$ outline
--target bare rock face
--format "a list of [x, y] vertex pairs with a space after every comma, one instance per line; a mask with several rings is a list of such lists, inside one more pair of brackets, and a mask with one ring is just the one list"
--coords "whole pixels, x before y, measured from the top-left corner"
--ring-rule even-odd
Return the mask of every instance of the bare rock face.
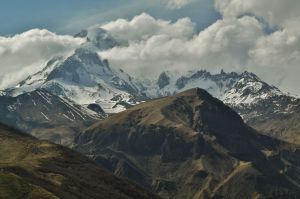
[[105, 163], [106, 167], [119, 175], [124, 176], [153, 190], [165, 198], [225, 198], [232, 199], [237, 198], [295, 198], [299, 197], [299, 189], [297, 185], [300, 181], [295, 173], [300, 166], [299, 161], [300, 156], [298, 147], [260, 134], [246, 125], [237, 113], [202, 89], [192, 89], [176, 95], [154, 100], [138, 105], [118, 114], [113, 115], [95, 124], [79, 135], [76, 140], [76, 149], [91, 157], [100, 163]]
[[89, 109], [100, 115], [106, 116], [105, 115], [106, 113], [104, 111], [98, 104], [92, 104], [94, 103], [90, 104], [86, 107]]
[[158, 81], [159, 82], [157, 82], [160, 89], [164, 88], [165, 86], [169, 85], [170, 81], [170, 77], [168, 77], [168, 75], [164, 72], [159, 76]]

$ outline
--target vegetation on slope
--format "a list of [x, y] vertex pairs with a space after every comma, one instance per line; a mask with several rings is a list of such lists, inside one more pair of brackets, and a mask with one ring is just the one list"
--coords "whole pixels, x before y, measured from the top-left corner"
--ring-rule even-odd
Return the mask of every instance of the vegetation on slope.
[[157, 196], [125, 180], [116, 177], [106, 170], [102, 169], [92, 161], [76, 152], [54, 144], [45, 141], [41, 141], [23, 134], [0, 124], [0, 198], [18, 198], [22, 199], [27, 198], [62, 198], [66, 199], [83, 198], [101, 198], [105, 199], [110, 198], [158, 198]]

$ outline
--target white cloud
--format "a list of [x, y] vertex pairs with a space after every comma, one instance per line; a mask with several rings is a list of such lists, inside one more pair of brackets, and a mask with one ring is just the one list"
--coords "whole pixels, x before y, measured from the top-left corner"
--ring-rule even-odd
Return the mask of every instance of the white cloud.
[[190, 37], [194, 35], [195, 29], [195, 24], [191, 22], [190, 18], [183, 18], [173, 23], [164, 20], [156, 19], [145, 13], [143, 13], [133, 18], [131, 21], [123, 19], [119, 19], [115, 21], [100, 26], [108, 31], [118, 40], [122, 42], [128, 43], [130, 41], [139, 41], [148, 39], [154, 35], [168, 35], [174, 38], [183, 37]]
[[195, 0], [166, 0], [167, 2], [167, 7], [171, 9], [179, 9], [189, 4]]
[[[133, 40], [129, 46], [117, 47], [107, 51], [101, 52], [101, 56], [110, 60], [113, 65], [122, 67], [129, 72], [140, 75], [144, 74], [151, 75], [156, 75], [164, 69], [186, 69], [207, 68], [210, 70], [219, 70], [224, 67], [230, 70], [234, 67], [238, 69], [246, 63], [248, 59], [247, 51], [254, 45], [253, 41], [259, 38], [263, 33], [263, 26], [253, 17], [244, 17], [236, 21], [226, 20], [219, 20], [208, 28], [193, 37], [187, 37], [183, 35], [176, 37], [166, 34], [155, 34], [142, 40]], [[166, 26], [173, 26], [173, 24], [166, 24]]]
[[285, 90], [295, 93], [300, 94], [299, 86], [300, 82], [299, 78], [300, 72], [300, 35], [288, 30], [289, 29], [283, 29], [275, 32], [270, 35], [265, 36], [257, 40], [255, 47], [249, 50], [250, 60], [249, 67], [255, 72], [262, 75], [267, 81], [272, 82], [280, 87]]
[[72, 52], [75, 48], [79, 46], [83, 41], [82, 39], [74, 38], [71, 36], [60, 36], [46, 30], [35, 29], [10, 37], [0, 37], [0, 90], [15, 83], [21, 80], [26, 76], [35, 72], [43, 67], [45, 63], [50, 59], [56, 56], [62, 56]]
[[300, 73], [300, 28], [299, 24], [300, 18], [300, 1], [296, 0], [263, 0], [265, 1], [257, 0], [215, 0], [215, 8], [221, 12], [224, 19], [231, 18], [235, 19], [242, 15], [251, 14], [261, 19], [270, 26], [278, 29], [270, 34], [265, 34], [261, 37], [253, 42], [256, 45], [248, 50], [249, 55], [248, 68], [262, 76], [265, 79], [284, 89], [295, 93], [300, 94], [299, 86], [300, 80], [298, 77]]
[[[196, 33], [193, 22], [189, 19], [180, 19], [176, 22], [172, 22], [156, 19], [146, 14], [141, 15], [136, 17], [130, 21], [126, 20], [118, 20], [105, 25], [104, 28], [123, 40], [128, 41], [129, 44], [121, 47], [117, 47], [100, 53], [102, 56], [109, 59], [113, 65], [121, 67], [130, 72], [139, 75], [149, 74], [156, 75], [163, 70], [172, 69], [180, 69], [184, 70], [195, 69], [206, 69], [213, 72], [217, 71], [223, 68], [228, 71], [241, 71], [246, 70], [254, 72], [268, 82], [288, 91], [299, 94], [300, 74], [300, 28], [299, 24], [300, 18], [300, 1], [296, 0], [288, 0], [283, 2], [282, 0], [215, 0], [215, 7], [222, 14], [222, 18], [211, 25], [200, 33]], [[270, 33], [265, 30], [271, 27], [275, 30]]]

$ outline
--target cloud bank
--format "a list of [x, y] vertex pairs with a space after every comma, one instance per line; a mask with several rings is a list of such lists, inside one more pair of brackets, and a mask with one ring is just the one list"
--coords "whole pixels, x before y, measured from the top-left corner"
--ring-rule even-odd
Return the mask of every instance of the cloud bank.
[[173, 23], [172, 22], [159, 19], [155, 19], [155, 18], [146, 13], [143, 13], [133, 18], [131, 21], [123, 19], [119, 19], [115, 21], [110, 22], [101, 26], [104, 30], [105, 29], [110, 32], [114, 38], [115, 38], [120, 42], [126, 43], [144, 40], [148, 40], [150, 38], [154, 35], [168, 35], [173, 38], [190, 37], [194, 35], [196, 25], [188, 18], [183, 18]]
[[[192, 36], [187, 36], [183, 34], [174, 35], [163, 31], [156, 31], [146, 37], [136, 37], [134, 40], [131, 33], [123, 34], [118, 31], [118, 34], [124, 35], [130, 35], [127, 39], [129, 46], [116, 47], [110, 50], [101, 53], [102, 56], [110, 60], [114, 65], [123, 67], [131, 73], [142, 73], [146, 70], [148, 75], [156, 75], [161, 72], [163, 66], [165, 70], [180, 69], [196, 69], [200, 68], [219, 69], [224, 68], [230, 70], [233, 68], [238, 69], [248, 60], [247, 50], [254, 45], [252, 40], [256, 40], [263, 35], [263, 27], [254, 17], [244, 17], [237, 20], [219, 20], [208, 28], [198, 34], [194, 32]], [[170, 29], [176, 25], [178, 29], [188, 29], [193, 30], [192, 23], [181, 23], [175, 22], [173, 23], [162, 23], [166, 26], [161, 30]], [[113, 29], [106, 29], [114, 34]], [[159, 19], [157, 23], [162, 22]]]
[[284, 89], [300, 95], [300, 90], [298, 86], [300, 82], [298, 77], [300, 73], [300, 28], [299, 23], [300, 19], [300, 15], [299, 11], [300, 7], [300, 1], [294, 0], [288, 0], [284, 1], [278, 0], [266, 0], [262, 1], [258, 0], [251, 0], [247, 1], [237, 0], [215, 0], [215, 6], [222, 14], [224, 19], [231, 18], [236, 19], [244, 15], [249, 14], [261, 19], [262, 23], [276, 29], [270, 33], [266, 33], [261, 37], [254, 41], [255, 45], [254, 47], [248, 50], [249, 58], [250, 58], [246, 64], [248, 69], [257, 73], [270, 82]]
[[35, 29], [10, 37], [0, 37], [0, 89], [5, 88], [18, 82], [30, 74], [37, 71], [41, 69], [47, 61], [56, 56], [63, 56], [69, 54], [83, 42], [83, 39], [74, 38], [71, 36], [60, 36], [46, 30]]
[[146, 14], [135, 17], [131, 20], [120, 19], [101, 26], [110, 32], [118, 39], [124, 43], [124, 45], [99, 53], [104, 57], [110, 60], [113, 65], [121, 67], [133, 74], [140, 75], [156, 75], [163, 70], [170, 70], [174, 69], [185, 70], [206, 69], [213, 72], [219, 71], [223, 68], [227, 71], [236, 71], [240, 72], [246, 70], [251, 71], [257, 74], [266, 81], [279, 87], [286, 91], [300, 94], [298, 86], [300, 83], [298, 76], [300, 73], [299, 60], [300, 62], [300, 35], [299, 20], [300, 14], [298, 11], [300, 7], [300, 2], [295, 0], [288, 0], [283, 2], [280, 0], [251, 0], [247, 1], [241, 0], [215, 0], [215, 8], [221, 13], [222, 18], [200, 32], [196, 32], [193, 23], [190, 19], [186, 18], [173, 22], [156, 19]]

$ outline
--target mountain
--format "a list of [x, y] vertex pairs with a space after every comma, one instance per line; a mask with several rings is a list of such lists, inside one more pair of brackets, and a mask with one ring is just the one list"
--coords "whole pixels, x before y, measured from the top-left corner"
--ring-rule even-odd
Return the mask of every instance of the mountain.
[[96, 26], [92, 27], [91, 27], [85, 30], [83, 30], [74, 36], [76, 38], [84, 38], [90, 43], [94, 46], [101, 50], [104, 50], [112, 48], [118, 45], [118, 44], [114, 38], [105, 30]]
[[258, 103], [263, 100], [277, 96], [286, 95], [275, 87], [269, 85], [254, 74], [246, 71], [240, 74], [235, 72], [226, 73], [222, 70], [220, 74], [213, 74], [205, 70], [201, 70], [199, 71], [190, 71], [186, 72], [172, 71], [174, 72], [168, 71], [161, 73], [157, 80], [152, 80], [149, 84], [145, 83], [145, 94], [153, 98], [161, 96], [166, 96], [175, 94], [191, 88], [200, 87], [208, 92], [215, 97], [232, 106], [239, 106], [252, 105]]
[[[168, 96], [196, 87], [202, 88], [206, 90], [215, 97], [221, 100], [239, 113], [246, 122], [252, 127], [267, 134], [283, 140], [295, 143], [300, 143], [300, 129], [298, 124], [300, 101], [299, 99], [281, 91], [277, 88], [268, 84], [252, 73], [246, 71], [242, 73], [231, 72], [227, 73], [222, 70], [219, 74], [214, 74], [204, 70], [196, 71], [166, 71], [161, 73], [158, 77], [153, 79], [141, 78], [136, 78], [129, 75], [121, 69], [110, 66], [108, 60], [102, 59], [99, 55], [100, 51], [112, 48], [119, 45], [117, 41], [106, 31], [100, 28], [95, 26], [76, 34], [75, 37], [85, 38], [86, 42], [76, 49], [74, 53], [66, 57], [59, 57], [51, 59], [42, 70], [30, 76], [16, 86], [1, 92], [10, 97], [17, 97], [24, 94], [38, 90], [44, 90], [63, 99], [71, 101], [84, 109], [89, 109], [97, 113], [101, 117], [123, 111], [142, 102], [159, 97]], [[94, 117], [94, 113], [89, 117]]]
[[112, 171], [117, 175], [124, 176], [142, 185], [155, 191], [164, 198], [222, 198], [226, 199], [279, 198], [300, 198], [300, 159], [299, 146], [286, 143], [264, 135], [260, 134], [245, 124], [239, 115], [219, 100], [213, 97], [203, 89], [191, 89], [175, 95], [161, 98], [142, 103], [98, 122], [79, 135], [76, 139], [76, 149], [85, 154]]
[[139, 84], [133, 80], [133, 78], [120, 69], [115, 69], [110, 67], [108, 61], [103, 59], [99, 56], [98, 52], [107, 48], [113, 47], [116, 43], [110, 35], [104, 30], [96, 27], [88, 30], [84, 30], [75, 36], [86, 38], [86, 42], [81, 46], [71, 55], [67, 57], [61, 57], [50, 60], [42, 70], [30, 76], [15, 87], [6, 90], [5, 93], [11, 96], [17, 96], [21, 94], [33, 91], [37, 89], [43, 89], [55, 95], [69, 99], [83, 106], [87, 106], [91, 104], [97, 104], [103, 109], [105, 113], [113, 113], [121, 111], [132, 105], [134, 105], [143, 98], [139, 93]]
[[145, 95], [151, 98], [166, 96], [172, 95], [195, 87], [199, 87], [206, 90], [215, 97], [219, 99], [239, 113], [246, 122], [248, 124], [252, 127], [269, 135], [294, 143], [300, 143], [300, 128], [297, 121], [300, 117], [299, 113], [300, 107], [300, 99], [299, 99], [281, 91], [277, 88], [268, 84], [252, 73], [246, 71], [246, 72], [239, 74], [234, 72], [226, 73], [222, 70], [220, 74], [213, 74], [202, 69], [201, 71], [175, 72], [168, 71], [161, 73], [157, 80], [148, 81], [144, 81]]
[[116, 44], [111, 36], [107, 32], [102, 29], [94, 27], [79, 33], [76, 37], [86, 38], [86, 42], [76, 49], [74, 53], [66, 57], [57, 57], [50, 60], [43, 69], [36, 73], [31, 75], [14, 87], [5, 90], [0, 92], [0, 112], [1, 110], [0, 122], [10, 125], [23, 130], [41, 139], [46, 139], [67, 146], [72, 146], [74, 138], [78, 132], [85, 128], [92, 123], [112, 113], [119, 112], [142, 101], [145, 97], [138, 95], [138, 88], [139, 84], [134, 82], [133, 78], [121, 70], [117, 70], [110, 67], [107, 60], [103, 60], [97, 53], [101, 50], [112, 47]]
[[204, 69], [199, 71], [168, 71], [162, 72], [159, 76], [157, 80], [149, 81], [144, 83], [145, 90], [145, 94], [153, 98], [160, 96], [166, 96], [175, 94], [192, 88], [199, 87], [206, 90], [214, 96], [219, 98], [223, 96], [225, 91], [232, 87], [244, 74], [240, 75], [237, 73], [226, 73], [223, 71], [219, 74], [212, 74]]
[[300, 127], [298, 122], [300, 117], [300, 99], [284, 93], [277, 88], [269, 85], [262, 81], [252, 73], [250, 78], [244, 78], [240, 80], [229, 90], [225, 94], [222, 98], [224, 102], [238, 112], [248, 124], [258, 130], [263, 132], [268, 135], [290, 142], [300, 144]]
[[1, 146], [0, 151], [0, 199], [16, 198], [45, 199], [56, 199], [60, 198], [69, 199], [83, 198], [90, 199], [94, 198], [131, 199], [151, 198], [152, 199], [159, 197], [140, 187], [125, 180], [118, 178], [92, 161], [76, 152], [71, 150], [45, 141], [41, 141], [0, 124], [0, 142]]
[[[282, 96], [280, 97], [275, 97], [269, 100], [262, 100], [260, 105], [259, 103], [255, 108], [258, 110], [259, 115], [251, 118], [246, 121], [251, 126], [252, 126], [258, 130], [263, 132], [267, 135], [281, 139], [291, 143], [300, 144], [300, 123], [299, 125], [300, 117], [300, 99], [295, 98], [287, 96]], [[252, 112], [251, 107], [248, 108], [241, 111], [248, 112]]]
[[104, 117], [87, 108], [82, 107], [75, 103], [66, 99], [57, 96], [43, 89], [37, 89], [37, 90], [19, 95], [15, 97], [4, 95], [0, 96], [0, 121], [6, 124], [25, 131], [41, 139], [46, 139], [64, 145], [71, 146], [75, 136], [80, 130], [85, 128], [100, 119]]

